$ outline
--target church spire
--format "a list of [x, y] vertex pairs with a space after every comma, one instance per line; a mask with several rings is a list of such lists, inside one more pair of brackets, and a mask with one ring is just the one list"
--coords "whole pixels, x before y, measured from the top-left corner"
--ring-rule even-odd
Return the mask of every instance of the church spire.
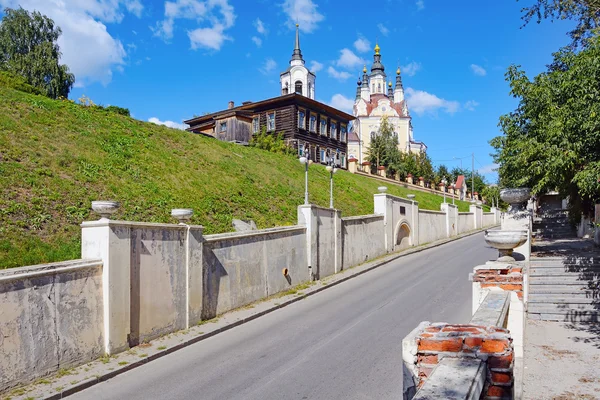
[[399, 66], [396, 72], [396, 81], [394, 91], [394, 103], [398, 103], [398, 104], [404, 101], [404, 91], [402, 82], [401, 73], [400, 67]]
[[289, 62], [292, 63], [297, 60], [301, 61], [302, 65], [304, 62], [300, 48], [299, 29], [299, 24], [296, 24], [296, 25], [295, 45], [291, 61]]

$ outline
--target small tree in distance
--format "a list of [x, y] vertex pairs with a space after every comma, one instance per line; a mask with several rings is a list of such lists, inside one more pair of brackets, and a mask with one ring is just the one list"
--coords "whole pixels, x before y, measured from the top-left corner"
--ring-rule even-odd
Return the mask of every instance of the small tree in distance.
[[39, 89], [49, 98], [67, 97], [76, 79], [66, 65], [59, 63], [61, 54], [57, 41], [62, 32], [60, 28], [55, 25], [53, 20], [36, 11], [30, 13], [22, 8], [16, 9], [6, 8], [4, 17], [0, 23], [0, 69], [14, 75], [23, 77], [27, 83]]

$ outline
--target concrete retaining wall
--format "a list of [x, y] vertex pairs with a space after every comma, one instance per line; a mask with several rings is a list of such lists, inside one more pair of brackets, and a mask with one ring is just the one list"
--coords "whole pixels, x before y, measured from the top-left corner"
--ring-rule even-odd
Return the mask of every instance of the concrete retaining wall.
[[0, 392], [19, 383], [25, 383], [55, 372], [62, 368], [69, 368], [95, 359], [103, 354], [102, 262], [98, 260], [76, 260], [72, 261], [18, 268], [0, 271]]
[[485, 227], [494, 225], [496, 223], [495, 220], [495, 213], [491, 212], [487, 213], [483, 213], [483, 226]]
[[419, 243], [422, 244], [427, 243], [447, 237], [446, 236], [446, 214], [443, 212], [424, 210], [419, 210]]
[[458, 234], [461, 234], [469, 231], [474, 229], [473, 217], [473, 213], [463, 212], [459, 212], [458, 215]]
[[[203, 259], [205, 271], [204, 280], [203, 319], [209, 319], [229, 310], [240, 307], [309, 280], [305, 251], [306, 231], [305, 227], [294, 227], [269, 229], [239, 233], [222, 234], [205, 236]], [[288, 276], [283, 275], [284, 268], [288, 268]]]
[[366, 261], [380, 256], [386, 254], [384, 231], [384, 219], [383, 215], [371, 215], [365, 216], [342, 218], [343, 258], [342, 264], [344, 269], [358, 265]]

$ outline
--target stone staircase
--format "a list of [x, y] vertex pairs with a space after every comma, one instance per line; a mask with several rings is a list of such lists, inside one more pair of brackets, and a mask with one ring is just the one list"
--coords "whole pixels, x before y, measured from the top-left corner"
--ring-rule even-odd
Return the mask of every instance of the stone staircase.
[[532, 258], [529, 270], [529, 288], [527, 309], [528, 317], [534, 319], [574, 322], [597, 322], [600, 314], [600, 257], [591, 255], [575, 258], [564, 257]]
[[575, 231], [568, 222], [568, 216], [566, 210], [546, 210], [534, 223], [535, 240], [532, 246], [532, 256], [528, 270], [528, 281], [529, 279], [527, 310], [528, 318], [555, 321], [580, 322], [597, 322], [600, 317], [600, 254], [590, 241], [577, 238]]
[[569, 224], [567, 210], [547, 210], [538, 218], [534, 219], [533, 228], [533, 234], [536, 239], [556, 239], [576, 237], [576, 233], [573, 227]]

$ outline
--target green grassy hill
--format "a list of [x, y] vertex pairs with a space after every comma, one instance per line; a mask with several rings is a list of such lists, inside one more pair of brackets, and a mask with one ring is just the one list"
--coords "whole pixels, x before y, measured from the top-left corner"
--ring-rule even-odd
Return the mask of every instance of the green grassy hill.
[[[90, 211], [91, 200], [118, 200], [122, 206], [114, 218], [137, 221], [171, 222], [170, 209], [179, 207], [192, 208], [196, 211], [191, 223], [204, 225], [207, 234], [231, 231], [232, 218], [253, 219], [260, 228], [296, 224], [297, 206], [303, 202], [304, 184], [304, 167], [294, 158], [270, 153], [253, 148], [243, 147], [140, 121], [97, 108], [82, 106], [69, 101], [57, 101], [23, 91], [23, 85], [11, 85], [4, 76], [0, 81], [0, 268], [5, 268], [78, 258], [80, 254], [80, 222], [99, 218]], [[373, 196], [380, 182], [341, 171], [335, 175], [335, 205], [347, 216], [373, 213]], [[310, 166], [310, 201], [324, 207], [329, 205], [329, 178], [323, 166]], [[415, 191], [416, 198], [422, 208], [438, 210], [443, 197]], [[404, 196], [410, 191], [388, 184], [390, 194]], [[460, 211], [468, 211], [468, 203], [460, 202]]]

